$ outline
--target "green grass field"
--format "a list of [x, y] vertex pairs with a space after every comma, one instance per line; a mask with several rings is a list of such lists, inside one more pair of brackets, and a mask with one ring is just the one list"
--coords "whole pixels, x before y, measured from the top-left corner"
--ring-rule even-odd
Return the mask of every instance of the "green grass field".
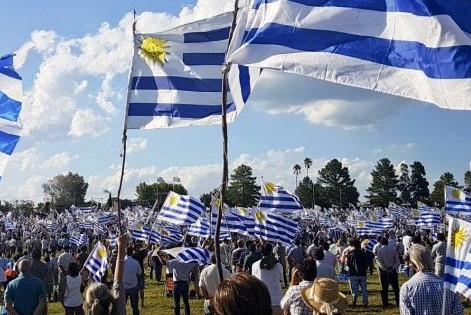
[[[147, 277], [146, 281], [145, 298], [145, 308], [141, 308], [141, 315], [169, 315], [173, 314], [173, 299], [165, 296], [164, 284], [157, 284], [155, 280], [151, 280]], [[399, 314], [399, 309], [395, 308], [391, 309], [383, 310], [381, 306], [381, 295], [380, 297], [381, 288], [377, 274], [368, 277], [368, 282], [369, 304], [368, 308], [364, 308], [361, 304], [355, 309], [349, 308], [346, 314]], [[192, 314], [203, 314], [203, 299], [190, 299], [191, 310]], [[49, 303], [49, 314], [64, 314], [64, 311], [60, 303]], [[348, 283], [343, 281], [340, 286], [341, 290], [349, 299], [349, 304], [351, 304], [351, 300]], [[471, 304], [467, 300], [464, 304], [466, 309], [466, 314], [471, 314]], [[394, 297], [392, 291], [390, 293], [390, 303], [394, 304]], [[400, 282], [404, 283], [407, 279], [401, 275]], [[127, 310], [127, 314], [132, 314], [128, 303]], [[184, 314], [183, 307], [180, 314]], [[361, 296], [358, 301], [361, 302]]]

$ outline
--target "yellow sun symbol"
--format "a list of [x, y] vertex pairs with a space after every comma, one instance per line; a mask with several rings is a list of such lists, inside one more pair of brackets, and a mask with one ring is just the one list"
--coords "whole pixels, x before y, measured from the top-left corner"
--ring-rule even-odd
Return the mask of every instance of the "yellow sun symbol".
[[173, 207], [177, 205], [178, 204], [178, 200], [179, 198], [173, 194], [170, 197], [170, 198], [169, 202], [171, 207]]
[[365, 226], [365, 222], [363, 221], [358, 221], [357, 223], [357, 227], [360, 228], [364, 228]]
[[103, 259], [107, 257], [107, 253], [105, 248], [99, 248], [97, 251], [97, 256], [101, 259]]
[[157, 62], [161, 65], [167, 62], [167, 57], [170, 53], [165, 50], [168, 48], [165, 44], [168, 42], [157, 37], [144, 37], [141, 42], [139, 48], [140, 55], [145, 59], [150, 62]]
[[161, 234], [165, 236], [170, 236], [170, 233], [167, 229], [161, 228]]
[[272, 194], [276, 191], [276, 187], [273, 183], [269, 182], [267, 182], [264, 184], [265, 190], [266, 192], [271, 195]]
[[238, 209], [240, 214], [243, 216], [246, 216], [247, 214], [247, 210], [245, 208], [239, 207]]
[[260, 223], [265, 221], [265, 215], [262, 211], [258, 210], [260, 211], [256, 211], [255, 215], [255, 219], [259, 222], [260, 222]]
[[373, 215], [372, 217], [372, 221], [376, 222], [380, 219], [375, 215]]
[[467, 239], [467, 232], [465, 228], [464, 227], [460, 227], [454, 230], [453, 230], [452, 234], [451, 245], [454, 250], [459, 249]]
[[461, 191], [456, 189], [455, 188], [452, 192], [453, 197], [457, 199], [461, 199]]
[[413, 209], [412, 211], [412, 215], [414, 218], [418, 218], [421, 214], [419, 210], [417, 209]]
[[218, 208], [221, 206], [221, 200], [219, 198], [215, 198], [214, 201], [215, 206]]

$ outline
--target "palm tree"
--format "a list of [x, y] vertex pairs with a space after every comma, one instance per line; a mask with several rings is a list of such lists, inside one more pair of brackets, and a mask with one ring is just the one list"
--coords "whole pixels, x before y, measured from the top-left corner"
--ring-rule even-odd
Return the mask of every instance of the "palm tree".
[[304, 160], [304, 164], [306, 168], [307, 176], [308, 177], [309, 177], [308, 172], [309, 172], [309, 168], [311, 167], [313, 162], [312, 161], [310, 158], [305, 158]]
[[296, 189], [298, 185], [297, 184], [297, 178], [299, 173], [300, 175], [301, 170], [301, 166], [299, 164], [295, 164], [293, 167], [293, 173], [295, 174], [296, 178]]

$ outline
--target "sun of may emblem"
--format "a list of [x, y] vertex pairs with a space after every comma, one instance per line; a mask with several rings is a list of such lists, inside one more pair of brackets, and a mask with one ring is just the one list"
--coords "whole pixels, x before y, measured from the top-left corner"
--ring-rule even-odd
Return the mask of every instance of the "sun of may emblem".
[[363, 221], [358, 221], [357, 223], [357, 227], [360, 228], [364, 228], [365, 226], [365, 222]]
[[167, 41], [161, 39], [157, 37], [152, 37], [148, 36], [144, 37], [140, 43], [139, 50], [140, 54], [145, 60], [149, 62], [158, 63], [162, 65], [167, 62], [167, 57], [170, 53], [165, 49], [169, 48], [165, 45]]
[[452, 196], [457, 199], [461, 199], [461, 191], [456, 189], [455, 188], [452, 192]]
[[178, 201], [178, 197], [173, 194], [170, 197], [169, 204], [170, 202], [170, 206], [172, 206], [172, 207], [177, 205]]
[[452, 233], [451, 245], [454, 250], [456, 250], [460, 248], [467, 239], [468, 238], [466, 229], [463, 227], [457, 227], [459, 228], [454, 229]]
[[268, 194], [273, 194], [276, 190], [276, 188], [274, 184], [270, 182], [267, 182], [264, 184], [265, 190]]
[[99, 258], [103, 259], [107, 257], [107, 253], [105, 248], [100, 248], [97, 250], [97, 254]]
[[246, 216], [247, 212], [245, 208], [239, 207], [238, 209], [240, 214], [244, 216]]
[[420, 211], [417, 209], [413, 209], [412, 211], [412, 215], [414, 218], [418, 218], [420, 215]]
[[257, 211], [255, 214], [255, 218], [258, 222], [262, 222], [265, 221], [265, 214], [261, 211]]

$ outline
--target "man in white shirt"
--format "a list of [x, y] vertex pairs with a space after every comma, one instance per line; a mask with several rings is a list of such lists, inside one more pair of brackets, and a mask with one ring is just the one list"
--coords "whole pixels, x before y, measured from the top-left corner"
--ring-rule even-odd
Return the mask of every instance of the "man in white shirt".
[[126, 251], [126, 255], [124, 261], [124, 266], [123, 283], [125, 291], [126, 302], [128, 298], [130, 299], [132, 311], [133, 315], [139, 315], [140, 313], [138, 306], [139, 296], [138, 275], [142, 274], [142, 270], [139, 263], [136, 259], [132, 258], [132, 255], [134, 252], [132, 247], [128, 247]]
[[337, 257], [329, 251], [330, 247], [330, 244], [326, 242], [324, 242], [322, 246], [323, 247], [324, 255], [324, 262], [334, 268], [334, 270], [336, 269]]
[[[210, 302], [220, 282], [219, 277], [218, 269], [216, 263], [216, 258], [214, 252], [211, 256], [211, 265], [207, 266], [201, 271], [199, 281], [199, 285], [200, 291], [205, 299], [204, 304], [204, 311], [205, 315], [212, 315], [213, 313], [210, 307]], [[227, 269], [223, 267], [223, 277], [224, 279], [230, 276], [231, 274]]]
[[337, 278], [335, 269], [324, 261], [324, 252], [322, 248], [318, 248], [314, 253], [314, 259], [316, 260], [317, 272], [317, 278], [329, 278], [334, 280], [337, 281]]

